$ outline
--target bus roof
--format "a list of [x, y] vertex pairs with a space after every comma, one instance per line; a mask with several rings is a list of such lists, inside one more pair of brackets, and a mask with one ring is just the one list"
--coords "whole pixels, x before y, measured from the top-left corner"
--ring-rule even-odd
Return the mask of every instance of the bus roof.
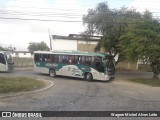
[[106, 53], [102, 53], [88, 52], [74, 51], [34, 51], [34, 53], [38, 53], [47, 54], [59, 54], [72, 55], [78, 55], [91, 56], [99, 56], [100, 57], [111, 56], [111, 55]]

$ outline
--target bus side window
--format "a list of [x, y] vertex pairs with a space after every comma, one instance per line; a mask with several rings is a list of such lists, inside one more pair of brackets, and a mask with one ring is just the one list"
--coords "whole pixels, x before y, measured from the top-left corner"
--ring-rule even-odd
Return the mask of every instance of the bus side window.
[[89, 65], [93, 64], [92, 63], [92, 56], [91, 58], [89, 55], [88, 60]]
[[85, 64], [87, 65], [91, 65], [91, 57], [87, 56], [86, 55]]
[[58, 63], [59, 61], [59, 55], [55, 55], [55, 63]]
[[47, 57], [47, 61], [50, 62], [51, 61], [51, 57], [48, 53]]
[[69, 63], [69, 56], [65, 55], [63, 57], [62, 63]]
[[55, 55], [54, 54], [50, 54], [50, 62], [54, 63], [55, 61]]
[[0, 63], [5, 64], [6, 64], [5, 58], [3, 54], [0, 54]]
[[39, 54], [35, 54], [34, 57], [35, 62], [36, 61], [40, 61]]
[[82, 62], [82, 56], [78, 56], [78, 60], [77, 64], [81, 64]]
[[86, 57], [84, 56], [82, 56], [81, 59], [81, 64], [86, 64], [86, 60], [85, 62]]
[[47, 54], [42, 54], [42, 61], [47, 61]]
[[42, 61], [42, 54], [39, 54], [39, 61]]
[[63, 55], [62, 59], [62, 63], [65, 63], [65, 55]]
[[74, 55], [73, 58], [73, 62], [71, 63], [76, 64], [77, 64], [77, 61], [78, 57]]
[[62, 62], [63, 60], [63, 55], [59, 55], [59, 61], [57, 62], [62, 63], [64, 62]]
[[73, 64], [73, 56], [70, 55], [69, 58], [69, 64]]
[[44, 59], [43, 57], [44, 61], [50, 62], [50, 55], [49, 54], [45, 54], [43, 55]]

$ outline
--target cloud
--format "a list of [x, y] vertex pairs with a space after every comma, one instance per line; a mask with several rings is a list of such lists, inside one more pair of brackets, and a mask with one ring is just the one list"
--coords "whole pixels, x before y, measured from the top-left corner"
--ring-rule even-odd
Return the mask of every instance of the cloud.
[[87, 13], [87, 8], [83, 6], [82, 7], [78, 1], [79, 0], [56, 0], [53, 4], [49, 4], [46, 0], [11, 0], [9, 1], [8, 1], [3, 9], [0, 10], [4, 11], [0, 13], [0, 17], [13, 18], [33, 19], [44, 20], [57, 20], [55, 21], [30, 21], [26, 20], [8, 19], [1, 19], [0, 22], [0, 35], [1, 41], [0, 39], [0, 44], [6, 45], [10, 45], [14, 46], [18, 48], [18, 50], [26, 50], [29, 42], [37, 42], [46, 41], [49, 47], [49, 42], [48, 29], [50, 29], [51, 33], [52, 34], [63, 35], [67, 35], [71, 33], [78, 34], [78, 33], [83, 31], [85, 29], [84, 28], [81, 22], [63, 22], [66, 21], [82, 21], [82, 15]]
[[136, 8], [138, 11], [143, 12], [146, 10], [150, 10], [154, 15], [155, 16], [160, 16], [160, 11], [159, 13], [160, 7], [159, 9], [160, 1], [160, 0], [134, 0], [131, 4], [130, 6]]

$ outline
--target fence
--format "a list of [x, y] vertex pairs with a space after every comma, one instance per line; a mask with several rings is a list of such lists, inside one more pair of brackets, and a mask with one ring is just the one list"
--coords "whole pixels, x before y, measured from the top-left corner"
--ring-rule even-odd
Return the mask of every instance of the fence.
[[20, 58], [17, 57], [13, 58], [15, 66], [16, 67], [33, 67], [33, 59], [31, 58]]
[[116, 67], [116, 70], [133, 70], [146, 71], [152, 71], [149, 65], [141, 64], [134, 63], [126, 61], [122, 61], [124, 62], [119, 62]]
[[[116, 67], [116, 70], [134, 70], [147, 71], [151, 71], [151, 69], [149, 65], [143, 65], [135, 63], [133, 63], [126, 61], [122, 61], [124, 62], [119, 62]], [[14, 59], [15, 67], [33, 67], [33, 58], [21, 58], [15, 57]]]
[[116, 67], [116, 69], [127, 69], [138, 70], [138, 64], [137, 63], [133, 63], [126, 61], [122, 62], [119, 62]]

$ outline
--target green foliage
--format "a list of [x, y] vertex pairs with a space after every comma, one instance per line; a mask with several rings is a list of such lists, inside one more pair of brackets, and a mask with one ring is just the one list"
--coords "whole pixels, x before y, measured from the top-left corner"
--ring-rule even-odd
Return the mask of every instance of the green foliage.
[[4, 48], [5, 47], [0, 46], [0, 50], [3, 51], [7, 50]]
[[[150, 64], [151, 67], [154, 74], [154, 78], [156, 78], [157, 79], [160, 72], [160, 34], [159, 35], [160, 29], [160, 23], [156, 20], [152, 18], [152, 19], [149, 17], [146, 18], [148, 19], [143, 19], [143, 20], [136, 23], [131, 27], [133, 28], [127, 28], [124, 35], [120, 37], [119, 42], [120, 40], [119, 48], [123, 49], [122, 54], [124, 54], [129, 60], [134, 61], [132, 60], [137, 61], [138, 59], [142, 60], [146, 60], [147, 59]], [[146, 16], [146, 12], [144, 15]], [[141, 16], [144, 18], [146, 17]]]
[[17, 92], [28, 91], [37, 89], [41, 88], [45, 86], [44, 82], [31, 78], [21, 77], [11, 77], [13, 78], [7, 77], [0, 77], [0, 82], [1, 80], [0, 85], [0, 93], [4, 93]]
[[135, 79], [129, 79], [127, 80], [133, 82], [147, 85], [155, 87], [160, 87], [160, 81], [159, 80], [147, 79], [137, 78], [133, 78]]
[[43, 41], [39, 43], [32, 42], [31, 44], [30, 42], [28, 48], [29, 52], [33, 53], [35, 51], [41, 50], [41, 51], [45, 50], [49, 50], [49, 48], [46, 43], [44, 43]]
[[3, 51], [15, 51], [17, 49], [15, 47], [11, 46], [11, 45], [7, 47], [2, 47], [0, 44], [0, 50]]
[[95, 50], [98, 51], [102, 48], [107, 52], [108, 52], [115, 55], [118, 53], [120, 56], [118, 61], [123, 58], [126, 58], [131, 61], [137, 61], [138, 59], [148, 61], [150, 64], [155, 78], [158, 78], [158, 74], [160, 73], [160, 25], [159, 21], [154, 18], [153, 17], [151, 12], [147, 10], [143, 14], [138, 12], [134, 9], [121, 8], [120, 10], [113, 10], [108, 7], [108, 4], [103, 2], [103, 3], [98, 4], [97, 8], [95, 9], [91, 9], [87, 12], [89, 13], [83, 17], [83, 21], [87, 28], [84, 34], [88, 34], [91, 35], [95, 34], [99, 34], [103, 35], [102, 39], [101, 40], [97, 46]]
[[119, 47], [119, 39], [124, 33], [127, 27], [132, 26], [132, 25], [135, 21], [139, 21], [140, 17], [141, 19], [141, 14], [134, 9], [130, 9], [124, 8], [124, 7], [119, 10], [113, 10], [108, 7], [108, 4], [103, 2], [103, 3], [98, 4], [97, 8], [95, 9], [90, 9], [88, 13], [88, 14], [83, 17], [83, 21], [86, 26], [87, 30], [83, 33], [90, 35], [96, 34], [100, 34], [104, 36], [102, 38], [101, 40], [97, 46], [95, 50], [100, 52], [101, 48], [105, 50], [105, 52], [108, 52], [115, 55], [118, 53], [119, 53], [121, 57], [120, 59], [123, 58], [122, 53], [121, 55], [121, 50]]

